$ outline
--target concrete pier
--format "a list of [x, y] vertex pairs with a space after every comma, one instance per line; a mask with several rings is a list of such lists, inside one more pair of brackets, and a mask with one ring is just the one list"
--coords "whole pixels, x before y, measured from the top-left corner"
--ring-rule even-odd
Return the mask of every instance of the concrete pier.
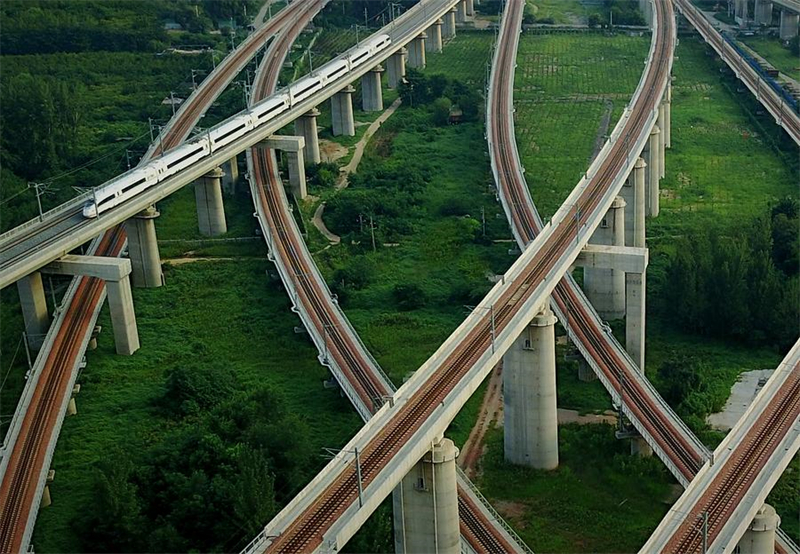
[[222, 187], [227, 194], [233, 195], [235, 194], [239, 176], [239, 170], [237, 156], [233, 156], [225, 165], [226, 169], [222, 175]]
[[781, 40], [790, 40], [798, 35], [798, 25], [800, 25], [800, 14], [794, 13], [784, 9], [781, 12], [779, 36]]
[[771, 0], [755, 0], [755, 11], [754, 15], [756, 23], [760, 25], [766, 25], [768, 26], [772, 24], [772, 20], [773, 4]]
[[383, 103], [381, 81], [381, 74], [384, 70], [382, 66], [378, 65], [367, 73], [362, 78], [362, 109], [366, 112], [383, 111]]
[[454, 7], [449, 10], [443, 17], [443, 39], [447, 40], [456, 37], [456, 21], [457, 9]]
[[439, 554], [460, 554], [460, 533], [455, 459], [459, 452], [451, 440], [444, 438], [433, 445], [431, 449], [404, 478], [393, 497], [395, 538], [395, 553], [400, 554], [434, 553]]
[[426, 57], [425, 46], [427, 34], [423, 32], [414, 39], [408, 44], [408, 65], [413, 68], [418, 69], [423, 69], [426, 65]]
[[290, 188], [293, 196], [299, 200], [307, 198], [307, 186], [303, 153], [305, 145], [305, 139], [301, 136], [273, 135], [257, 144], [260, 147], [282, 151], [286, 157], [287, 161]]
[[625, 347], [627, 352], [641, 372], [645, 373], [645, 336], [646, 314], [646, 272], [641, 273], [625, 273], [625, 280], [626, 293], [625, 297], [626, 307], [626, 342]]
[[653, 129], [651, 132], [647, 150], [648, 154], [647, 164], [648, 168], [646, 183], [648, 199], [647, 204], [647, 213], [652, 217], [657, 217], [659, 213], [659, 204], [660, 184], [661, 170], [660, 166], [661, 152], [660, 140], [661, 132], [658, 125], [654, 125]]
[[444, 20], [440, 19], [430, 26], [426, 32], [428, 36], [428, 40], [426, 42], [426, 50], [429, 52], [438, 53], [442, 51], [443, 45], [442, 33], [443, 21]]
[[225, 216], [221, 182], [225, 173], [218, 167], [213, 169], [196, 181], [194, 185], [199, 231], [204, 236], [213, 237], [221, 235], [227, 232], [227, 225]]
[[317, 118], [320, 114], [319, 109], [313, 108], [307, 113], [295, 120], [295, 134], [303, 137], [304, 141], [303, 155], [305, 164], [310, 165], [319, 164], [321, 162], [317, 125]]
[[775, 541], [776, 531], [780, 524], [781, 519], [771, 505], [767, 504], [763, 504], [756, 514], [752, 522], [743, 535], [738, 544], [739, 554], [756, 554], [771, 553], [775, 551]]
[[155, 219], [161, 214], [152, 206], [125, 222], [125, 228], [128, 239], [128, 252], [132, 267], [132, 273], [131, 280], [134, 287], [147, 288], [159, 287], [164, 285], [155, 227]]
[[[624, 272], [617, 269], [612, 269], [584, 267], [584, 291], [594, 307], [603, 319], [610, 320], [622, 318], [625, 314], [625, 279]], [[625, 200], [618, 196], [613, 202], [602, 223], [595, 231], [590, 242], [593, 245], [625, 246]]]
[[409, 51], [405, 48], [401, 48], [390, 56], [387, 60], [387, 84], [390, 89], [396, 89], [406, 74], [406, 57]]
[[335, 136], [355, 136], [355, 125], [353, 113], [352, 99], [352, 95], [355, 91], [354, 87], [349, 85], [331, 97], [332, 115], [332, 134]]
[[644, 18], [647, 25], [652, 25], [653, 16], [652, 7], [650, 0], [639, 0], [639, 8], [642, 13]]
[[671, 112], [672, 90], [671, 85], [668, 85], [665, 93], [665, 97], [662, 106], [664, 109], [664, 117], [661, 124], [661, 128], [663, 135], [662, 140], [663, 138], [664, 145], [667, 149], [671, 148]]
[[49, 327], [50, 322], [46, 300], [41, 273], [34, 272], [17, 281], [17, 285], [23, 317], [28, 346], [32, 349], [38, 351], [41, 347]]
[[734, 13], [735, 19], [741, 28], [745, 28], [749, 17], [748, 8], [748, 0], [735, 0], [734, 7]]
[[457, 24], [465, 24], [467, 20], [466, 7], [466, 0], [462, 0], [456, 4], [456, 9], [455, 20]]
[[475, 12], [474, 9], [474, 0], [465, 0], [466, 6], [466, 16], [469, 17], [473, 17]]
[[545, 308], [523, 331], [503, 357], [504, 435], [504, 455], [508, 462], [533, 468], [550, 470], [559, 467], [556, 386], [555, 341], [554, 326], [557, 320], [549, 308]]
[[96, 256], [87, 256], [67, 255], [44, 267], [42, 272], [74, 276], [78, 275], [98, 278], [104, 280], [106, 285], [109, 308], [117, 353], [123, 355], [131, 355], [140, 347], [129, 276], [132, 271], [131, 261], [127, 259]]

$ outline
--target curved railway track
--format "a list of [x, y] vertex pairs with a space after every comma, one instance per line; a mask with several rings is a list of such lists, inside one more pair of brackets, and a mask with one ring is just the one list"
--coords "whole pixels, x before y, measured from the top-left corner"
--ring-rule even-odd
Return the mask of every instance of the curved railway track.
[[[67, 307], [64, 323], [58, 330], [50, 352], [40, 352], [46, 359], [30, 404], [23, 418], [17, 438], [9, 447], [7, 467], [0, 485], [0, 552], [17, 552], [27, 547], [25, 533], [34, 508], [38, 506], [37, 487], [48, 463], [48, 448], [58, 433], [54, 427], [62, 410], [72, 369], [83, 354], [78, 336], [86, 333], [94, 324], [93, 314], [104, 297], [104, 282], [94, 278], [79, 277], [76, 293]], [[185, 139], [208, 106], [236, 75], [238, 66], [254, 55], [264, 44], [259, 40], [255, 40], [223, 60], [226, 68], [213, 74], [196, 95], [190, 98], [191, 104], [180, 115], [180, 119], [160, 143], [165, 149], [174, 148]], [[124, 248], [126, 236], [122, 225], [108, 230], [98, 241], [95, 255], [117, 257]], [[271, 35], [277, 28], [292, 19], [303, 3], [296, 1], [267, 22], [257, 33], [264, 37]]]
[[[633, 366], [623, 357], [614, 355], [622, 348], [615, 346], [613, 338], [603, 331], [602, 324], [586, 307], [589, 303], [572, 278], [565, 277], [554, 292], [553, 299], [557, 310], [569, 319], [567, 325], [591, 352], [607, 379], [626, 399], [627, 405], [686, 478], [690, 481], [702, 466], [707, 455], [700, 456], [674, 424], [677, 416], [666, 417], [667, 403], [640, 386]], [[509, 208], [509, 217], [523, 248], [534, 239], [544, 226], [531, 200], [529, 190], [520, 166], [514, 134], [512, 96], [515, 61], [513, 54], [500, 51], [494, 68], [498, 73], [492, 84], [496, 87], [488, 119], [495, 122], [496, 141], [492, 144], [494, 157], [497, 161], [498, 187]], [[695, 510], [694, 517], [707, 510], [714, 515], [709, 519], [710, 540], [714, 538], [718, 530], [742, 498], [746, 489], [742, 475], [755, 475], [800, 413], [799, 383], [800, 375], [795, 370], [794, 385], [781, 390], [781, 396], [775, 399], [769, 414], [764, 414], [748, 435], [746, 451], [740, 453], [714, 486], [709, 488], [703, 498], [702, 507]], [[678, 553], [699, 552], [702, 533], [694, 520], [687, 516], [680, 534], [673, 538], [667, 551]], [[522, 10], [508, 12], [509, 23], [505, 23], [505, 34], [517, 32], [521, 25]], [[787, 546], [778, 542], [777, 552], [787, 552]]]
[[[549, 271], [573, 246], [580, 229], [579, 213], [594, 213], [617, 175], [627, 166], [627, 153], [624, 148], [630, 138], [644, 136], [647, 123], [665, 88], [673, 42], [673, 22], [671, 4], [658, 1], [659, 21], [663, 22], [654, 38], [653, 63], [645, 76], [643, 93], [639, 95], [624, 124], [622, 137], [627, 137], [613, 146], [595, 174], [589, 179], [579, 198], [541, 244], [536, 256], [502, 293], [491, 314], [476, 318], [477, 322], [425, 383], [402, 405], [394, 407], [393, 415], [360, 450], [362, 485], [366, 489], [395, 454], [433, 414], [448, 395], [491, 346], [492, 318], [496, 332], [500, 333], [517, 316], [520, 309], [539, 283], [546, 279]], [[318, 497], [266, 547], [268, 552], [294, 552], [311, 550], [320, 546], [324, 532], [356, 499], [356, 477], [354, 468], [341, 469]], [[521, 2], [515, 0], [508, 4], [508, 9], [521, 10]], [[498, 48], [509, 48], [503, 40]], [[685, 465], [693, 464], [692, 460], [686, 460]]]
[[[254, 147], [252, 154], [254, 174], [258, 195], [257, 201], [264, 207], [268, 226], [273, 232], [271, 247], [272, 254], [281, 258], [293, 276], [294, 288], [298, 293], [297, 302], [303, 303], [317, 330], [331, 341], [326, 350], [343, 373], [369, 411], [373, 413], [382, 403], [384, 398], [393, 394], [393, 389], [357, 342], [353, 340], [347, 331], [349, 327], [324, 286], [318, 281], [319, 275], [309, 256], [287, 206], [287, 199], [277, 169], [274, 152]], [[513, 552], [518, 550], [484, 518], [481, 509], [459, 485], [459, 508], [461, 532], [476, 552], [495, 553]], [[292, 27], [270, 46], [264, 66], [260, 68], [253, 91], [252, 101], [256, 102], [273, 93], [277, 85], [277, 75], [293, 41], [312, 16], [310, 8], [306, 16], [300, 18]]]

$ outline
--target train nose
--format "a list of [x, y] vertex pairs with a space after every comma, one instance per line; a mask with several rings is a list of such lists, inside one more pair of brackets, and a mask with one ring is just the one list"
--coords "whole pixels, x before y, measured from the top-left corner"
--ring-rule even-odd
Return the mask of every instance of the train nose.
[[83, 209], [83, 213], [84, 217], [89, 218], [97, 218], [97, 210], [96, 205], [92, 202], [85, 204]]

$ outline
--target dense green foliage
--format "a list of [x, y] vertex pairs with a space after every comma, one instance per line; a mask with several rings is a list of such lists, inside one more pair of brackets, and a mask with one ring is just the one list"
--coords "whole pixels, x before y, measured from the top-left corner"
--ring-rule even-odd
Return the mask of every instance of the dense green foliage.
[[774, 207], [770, 215], [759, 218], [747, 226], [739, 227], [724, 235], [715, 230], [708, 230], [680, 239], [668, 269], [665, 289], [667, 316], [686, 329], [707, 335], [744, 341], [754, 344], [771, 344], [784, 351], [797, 339], [797, 327], [786, 323], [800, 321], [800, 289], [798, 285], [798, 203], [787, 198]]
[[162, 552], [186, 551], [191, 547], [203, 551], [227, 551], [244, 536], [254, 536], [274, 514], [279, 502], [286, 502], [290, 494], [305, 481], [310, 457], [307, 426], [288, 410], [284, 399], [272, 389], [264, 388], [247, 393], [232, 386], [234, 378], [230, 370], [217, 377], [218, 367], [195, 365], [188, 368], [174, 367], [168, 370], [163, 394], [158, 401], [180, 411], [175, 427], [158, 441], [135, 455], [135, 467], [131, 462], [131, 453], [119, 453], [102, 461], [96, 473], [93, 488], [93, 505], [108, 509], [87, 511], [82, 536], [85, 551], [139, 551]]
[[[212, 29], [216, 23], [227, 23], [232, 19], [239, 25], [246, 25], [245, 11], [254, 16], [261, 3], [256, 0], [139, 0], [135, 2], [124, 0], [5, 0], [0, 8], [3, 32], [0, 36], [0, 46], [4, 54], [45, 54], [61, 52], [82, 52], [97, 51], [120, 52], [126, 51], [159, 52], [176, 40], [185, 44], [213, 44], [213, 40], [198, 34]], [[163, 25], [169, 21], [177, 23], [190, 32], [171, 36]]]
[[447, 123], [451, 105], [458, 107], [462, 113], [462, 121], [478, 121], [483, 102], [479, 94], [475, 89], [457, 80], [448, 79], [444, 74], [426, 74], [409, 67], [404, 80], [398, 88], [399, 95], [403, 102], [412, 107], [432, 104], [435, 124], [442, 125]]

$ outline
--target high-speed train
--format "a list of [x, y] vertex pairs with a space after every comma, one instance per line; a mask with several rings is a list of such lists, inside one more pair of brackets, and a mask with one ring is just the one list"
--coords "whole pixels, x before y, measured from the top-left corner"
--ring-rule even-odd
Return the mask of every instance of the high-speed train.
[[327, 84], [338, 79], [367, 61], [375, 54], [387, 48], [391, 43], [390, 36], [383, 34], [366, 41], [355, 48], [345, 57], [323, 66], [319, 72], [311, 74], [297, 81], [254, 107], [246, 113], [235, 116], [212, 128], [209, 132], [167, 152], [158, 158], [141, 167], [129, 171], [94, 191], [93, 198], [84, 205], [82, 215], [87, 218], [95, 218], [101, 213], [118, 205], [200, 160], [236, 140], [253, 129], [283, 113], [321, 89]]

